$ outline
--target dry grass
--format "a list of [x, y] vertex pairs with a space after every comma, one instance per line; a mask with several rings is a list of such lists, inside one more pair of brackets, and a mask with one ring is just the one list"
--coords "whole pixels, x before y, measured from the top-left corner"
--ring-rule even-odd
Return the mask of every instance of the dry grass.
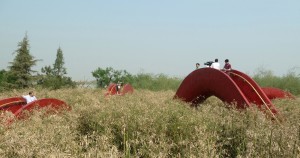
[[[154, 92], [145, 90], [135, 91], [133, 95], [128, 95], [123, 97], [113, 96], [105, 99], [103, 90], [99, 89], [66, 89], [51, 91], [36, 89], [35, 91], [38, 98], [47, 98], [51, 97], [63, 100], [72, 106], [72, 111], [49, 116], [43, 116], [43, 111], [35, 111], [30, 119], [17, 121], [9, 127], [2, 125], [0, 129], [0, 157], [300, 157], [300, 113], [299, 100], [275, 100], [274, 104], [280, 109], [282, 117], [286, 119], [280, 125], [267, 119], [261, 112], [254, 108], [243, 111], [225, 108], [224, 104], [216, 98], [211, 97], [197, 109], [191, 108], [185, 103], [172, 99], [175, 92], [171, 91]], [[14, 91], [0, 94], [0, 98], [10, 97], [26, 93], [28, 90]], [[11, 117], [8, 113], [5, 117]]]

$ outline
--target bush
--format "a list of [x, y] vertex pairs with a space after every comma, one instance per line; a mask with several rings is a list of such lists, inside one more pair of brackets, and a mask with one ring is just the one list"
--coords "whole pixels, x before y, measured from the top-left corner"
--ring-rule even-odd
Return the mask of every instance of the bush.
[[161, 74], [156, 75], [150, 74], [140, 73], [136, 75], [135, 75], [133, 79], [133, 87], [137, 88], [138, 89], [146, 89], [155, 91], [166, 90], [177, 90], [182, 80], [178, 78], [172, 77], [168, 77], [167, 75]]
[[72, 81], [70, 77], [66, 77], [54, 76], [49, 75], [47, 76], [42, 76], [42, 78], [38, 80], [38, 83], [36, 83], [44, 88], [49, 88], [55, 90], [55, 89], [66, 88], [72, 88], [76, 87], [76, 83], [73, 81]]

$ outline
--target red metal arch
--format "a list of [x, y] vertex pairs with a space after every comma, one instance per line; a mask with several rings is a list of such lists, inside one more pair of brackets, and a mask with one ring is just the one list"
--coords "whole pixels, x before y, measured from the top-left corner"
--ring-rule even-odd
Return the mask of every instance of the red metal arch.
[[122, 92], [123, 95], [129, 93], [133, 93], [134, 91], [133, 87], [129, 84], [125, 84], [123, 87]]
[[[117, 93], [116, 86], [118, 85], [114, 83], [111, 83], [107, 88], [107, 93], [106, 91], [105, 96], [112, 95], [116, 95]], [[120, 95], [124, 95], [128, 93], [133, 93], [134, 89], [133, 88], [130, 84], [124, 84], [126, 85], [122, 86], [121, 90]]]
[[56, 111], [62, 109], [70, 110], [72, 108], [63, 101], [57, 99], [51, 98], [38, 99], [38, 100], [32, 102], [27, 104], [25, 99], [21, 97], [14, 97], [12, 98], [8, 98], [0, 100], [0, 110], [5, 111], [9, 111], [19, 118], [25, 110], [26, 111], [30, 111], [34, 109], [40, 109], [45, 107], [49, 107], [49, 110], [52, 111]]
[[277, 114], [277, 110], [268, 97], [261, 88], [252, 78], [245, 74], [241, 72], [236, 70], [233, 70], [229, 72], [229, 75], [239, 87], [250, 103], [257, 105], [259, 109], [265, 109], [269, 110], [272, 114]]
[[239, 108], [244, 108], [249, 107], [255, 104], [262, 109], [268, 109], [273, 115], [277, 113], [277, 111], [275, 107], [259, 86], [257, 85], [255, 81], [245, 74], [236, 70], [231, 71], [226, 73], [212, 68], [201, 68], [190, 73], [183, 81], [177, 91], [175, 97], [190, 103], [195, 106], [202, 102], [206, 99], [211, 96], [215, 96], [225, 102], [231, 104], [235, 104]]
[[13, 98], [8, 98], [0, 100], [0, 110], [5, 111], [9, 111], [13, 113], [14, 113], [19, 110], [23, 106], [27, 104], [25, 99], [22, 97], [11, 97]]
[[268, 97], [270, 99], [296, 99], [296, 97], [290, 93], [286, 91], [282, 90], [278, 88], [270, 87], [261, 87], [264, 92]]
[[114, 95], [117, 93], [116, 88], [117, 84], [113, 83], [109, 84], [109, 86], [107, 88], [107, 93], [106, 91], [105, 96]]
[[46, 98], [42, 99], [39, 99], [35, 101], [29, 103], [25, 105], [21, 108], [15, 112], [14, 111], [15, 116], [20, 117], [24, 111], [32, 111], [34, 109], [38, 109], [45, 108], [45, 107], [49, 108], [49, 111], [56, 111], [64, 109], [65, 110], [71, 110], [71, 107], [64, 102], [64, 101], [53, 98]]

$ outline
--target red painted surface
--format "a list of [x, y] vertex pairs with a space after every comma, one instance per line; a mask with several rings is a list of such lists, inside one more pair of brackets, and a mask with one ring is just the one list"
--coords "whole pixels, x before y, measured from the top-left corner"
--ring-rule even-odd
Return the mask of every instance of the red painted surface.
[[50, 111], [56, 111], [64, 109], [65, 110], [71, 110], [71, 107], [68, 105], [63, 101], [57, 99], [51, 98], [46, 98], [42, 99], [39, 99], [28, 104], [27, 104], [14, 113], [17, 117], [21, 116], [21, 114], [25, 111], [31, 111], [35, 109], [39, 109], [43, 108], [48, 107]]
[[282, 90], [278, 88], [270, 87], [262, 87], [262, 89], [269, 99], [296, 99], [296, 97], [290, 93], [286, 91]]
[[[71, 110], [71, 107], [68, 105], [63, 101], [57, 99], [51, 98], [40, 99], [32, 102], [28, 104], [26, 104], [26, 100], [24, 98], [20, 97], [15, 97], [13, 98], [9, 98], [0, 100], [0, 110], [13, 112], [12, 113], [19, 119], [26, 118], [23, 112], [26, 111], [31, 111], [34, 109], [39, 109], [43, 108], [48, 107], [47, 112], [47, 113], [58, 112], [58, 110]], [[10, 119], [7, 121], [7, 125], [9, 125], [16, 119]]]
[[175, 98], [178, 98], [184, 101], [189, 102], [196, 106], [211, 96], [215, 96], [225, 102], [230, 103], [228, 104], [234, 103], [239, 108], [244, 108], [248, 106], [251, 106], [247, 99], [243, 94], [238, 86], [230, 77], [230, 76], [223, 72], [212, 68], [201, 68], [190, 73], [182, 82], [176, 93]]
[[201, 68], [190, 73], [183, 81], [177, 91], [175, 97], [187, 102], [191, 103], [195, 106], [202, 102], [206, 99], [211, 96], [215, 96], [225, 102], [231, 104], [235, 104], [239, 108], [243, 108], [251, 106], [255, 104], [260, 108], [266, 108], [261, 106], [262, 104], [266, 104], [273, 114], [278, 113], [275, 107], [264, 93], [260, 87], [250, 77], [245, 74], [235, 70], [226, 73], [212, 68]]
[[[133, 88], [130, 84], [126, 84], [121, 87], [121, 91], [119, 95], [123, 95], [133, 93], [134, 89]], [[114, 95], [118, 94], [117, 93], [116, 86], [118, 85], [114, 83], [111, 83], [107, 88], [107, 93], [106, 91], [105, 96]]]
[[116, 88], [117, 84], [113, 83], [111, 83], [107, 88], [107, 93], [106, 91], [105, 96], [111, 95], [115, 95], [117, 93]]
[[11, 97], [13, 98], [8, 98], [0, 100], [0, 110], [6, 111], [10, 111], [10, 112], [14, 113], [19, 110], [19, 109], [23, 107], [22, 106], [26, 105], [26, 100], [24, 98], [20, 97]]
[[130, 84], [125, 84], [122, 89], [121, 94], [124, 95], [130, 93], [128, 94], [133, 93], [134, 89], [133, 88]]
[[267, 96], [258, 84], [251, 78], [247, 75], [239, 71], [235, 70], [231, 70], [229, 73], [230, 76], [239, 87], [243, 93], [246, 97], [249, 102], [256, 105], [260, 108], [268, 108], [264, 106], [267, 106], [271, 110], [274, 115], [275, 113], [276, 115], [277, 111], [275, 107]]

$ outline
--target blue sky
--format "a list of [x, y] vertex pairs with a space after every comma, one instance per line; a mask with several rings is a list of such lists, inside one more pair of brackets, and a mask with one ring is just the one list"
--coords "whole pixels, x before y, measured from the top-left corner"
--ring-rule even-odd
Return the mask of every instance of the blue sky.
[[218, 58], [223, 67], [224, 61], [228, 57], [233, 68], [251, 75], [260, 68], [273, 71], [275, 75], [286, 75], [292, 68], [300, 69], [300, 0], [253, 0], [249, 1], [233, 0], [153, 0], [149, 1], [133, 0], [126, 1], [114, 0], [109, 1], [95, 0], [80, 1], [76, 0], [54, 0], [48, 1], [26, 0], [0, 0], [0, 69], [7, 69], [8, 63], [12, 61], [16, 55], [12, 53], [17, 49], [17, 45], [23, 38], [27, 32], [30, 44], [30, 53], [37, 59], [42, 59], [33, 69], [40, 71], [41, 67], [54, 64], [59, 45], [63, 51], [68, 75], [75, 80], [93, 80], [91, 72], [99, 68], [112, 67], [118, 70], [126, 70], [133, 74], [141, 72], [157, 74], [162, 73], [171, 76], [184, 77], [194, 70], [195, 63], [199, 62], [202, 67], [204, 62]]

